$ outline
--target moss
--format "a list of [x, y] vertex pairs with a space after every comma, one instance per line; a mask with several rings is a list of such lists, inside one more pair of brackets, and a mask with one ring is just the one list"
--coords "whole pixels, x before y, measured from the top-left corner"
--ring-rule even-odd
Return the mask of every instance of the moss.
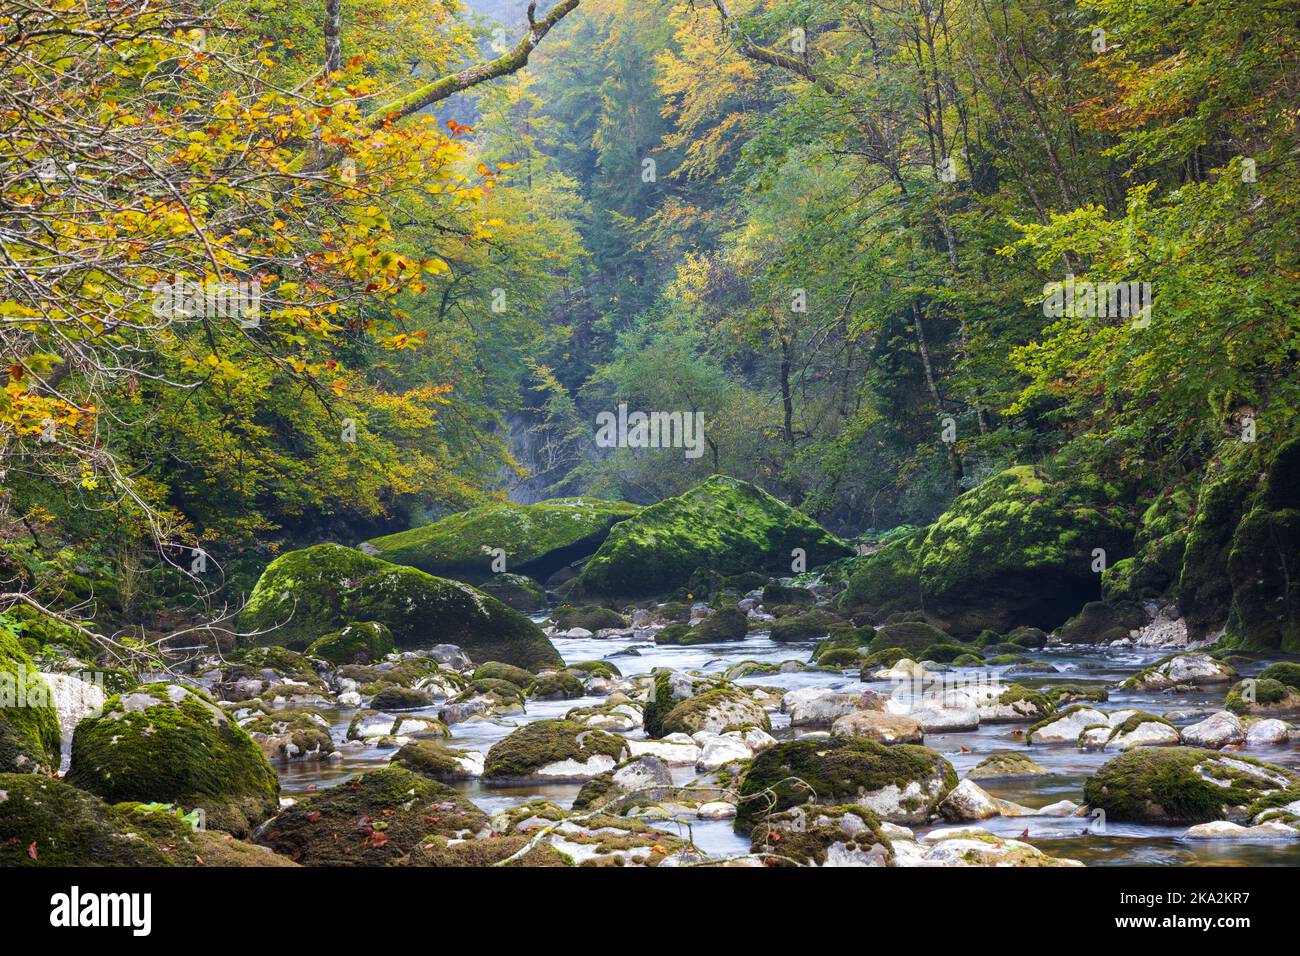
[[958, 658], [968, 654], [968, 648], [961, 645], [948, 643], [939, 643], [928, 646], [920, 652], [919, 659], [943, 663], [952, 663]]
[[513, 665], [493, 661], [482, 664], [472, 673], [472, 680], [503, 680], [523, 690], [532, 684], [536, 675], [529, 671]]
[[891, 647], [878, 650], [874, 650], [865, 657], [862, 665], [865, 670], [872, 669], [889, 668], [901, 660], [909, 658], [909, 653], [906, 649], [899, 647]]
[[1027, 719], [1040, 720], [1048, 718], [1055, 713], [1056, 707], [1049, 697], [1040, 691], [1028, 688], [1018, 684], [1009, 684], [997, 699], [997, 704], [1007, 706], [1015, 706], [1016, 710]]
[[499, 660], [525, 667], [562, 664], [562, 660], [536, 623], [468, 585], [437, 578], [412, 568], [396, 566], [340, 545], [324, 544], [280, 556], [267, 567], [250, 596], [240, 620], [243, 630], [256, 633], [255, 642], [303, 649], [323, 635], [357, 621], [376, 621], [388, 626], [398, 647], [430, 646], [436, 643], [455, 643], [476, 660]]
[[392, 758], [392, 764], [433, 780], [450, 781], [472, 779], [473, 775], [468, 772], [457, 758], [461, 756], [461, 752], [429, 740], [418, 740], [402, 746]]
[[1108, 689], [1104, 686], [1100, 685], [1063, 684], [1045, 688], [1044, 692], [1057, 707], [1079, 702], [1106, 702], [1109, 697]]
[[654, 672], [649, 697], [643, 711], [643, 729], [648, 737], [655, 739], [664, 737], [663, 720], [679, 701], [673, 697], [670, 681], [670, 673], [666, 669]]
[[[1292, 687], [1274, 679], [1259, 678], [1252, 682], [1244, 681], [1239, 682], [1228, 691], [1225, 701], [1225, 708], [1235, 714], [1244, 715], [1265, 711], [1270, 708], [1276, 709], [1293, 699], [1300, 705], [1300, 694]], [[1253, 688], [1253, 701], [1249, 692], [1248, 688]]]
[[888, 602], [891, 608], [921, 608], [956, 634], [974, 636], [985, 629], [1003, 631], [1012, 625], [1027, 623], [1048, 627], [1062, 623], [1079, 606], [1100, 596], [1098, 576], [1091, 571], [1091, 550], [1103, 547], [1112, 562], [1132, 554], [1132, 532], [1125, 513], [1113, 505], [1108, 489], [1072, 476], [1070, 482], [1058, 480], [1047, 470], [1023, 465], [998, 473], [958, 498], [931, 528], [900, 540], [871, 556], [852, 576], [842, 602], [872, 606]]
[[762, 590], [762, 602], [766, 605], [799, 605], [810, 606], [816, 601], [813, 592], [805, 588], [786, 586], [776, 583], [768, 583]]
[[751, 484], [724, 476], [714, 476], [679, 497], [667, 499], [614, 526], [604, 543], [585, 566], [577, 584], [581, 593], [617, 596], [661, 594], [686, 585], [697, 568], [707, 568], [724, 575], [755, 571], [788, 572], [793, 549], [803, 549], [810, 568], [850, 554], [850, 548], [813, 521]]
[[615, 678], [623, 676], [621, 672], [613, 663], [602, 660], [576, 662], [569, 665], [569, 669], [581, 671], [602, 678]]
[[537, 581], [530, 577], [523, 575], [505, 572], [492, 575], [489, 579], [478, 584], [479, 589], [500, 601], [508, 607], [526, 614], [538, 612], [546, 608], [547, 602], [545, 591]]
[[584, 628], [594, 633], [603, 629], [622, 629], [627, 627], [626, 619], [620, 614], [608, 608], [594, 605], [586, 606], [560, 605], [552, 614], [552, 620], [558, 630], [566, 631], [575, 628]]
[[386, 685], [376, 693], [370, 703], [371, 708], [383, 711], [416, 709], [430, 706], [432, 702], [431, 697], [425, 692], [411, 688], [402, 687], [397, 685]]
[[0, 622], [0, 772], [38, 772], [57, 769], [60, 762], [61, 737], [57, 715], [48, 686], [10, 628]]
[[[410, 865], [444, 868], [493, 866], [521, 851], [531, 843], [532, 834], [519, 834], [472, 840], [453, 844], [443, 837], [433, 836], [418, 845], [411, 854]], [[563, 867], [572, 865], [572, 860], [544, 840], [517, 860], [505, 865], [509, 867]]]
[[769, 733], [771, 729], [770, 719], [760, 705], [748, 693], [733, 686], [715, 686], [676, 704], [662, 719], [661, 734], [682, 733], [693, 734], [705, 728], [704, 723], [713, 715], [722, 712], [738, 717], [735, 723], [753, 723]]
[[[863, 807], [850, 804], [836, 807], [819, 807], [809, 810], [796, 807], [766, 817], [751, 832], [751, 852], [770, 854], [769, 865], [786, 866], [821, 866], [827, 862], [829, 851], [833, 845], [842, 845], [846, 852], [866, 854], [878, 846], [881, 865], [892, 865], [894, 856], [892, 843], [885, 834], [880, 820], [873, 812]], [[846, 826], [846, 817], [857, 817], [859, 824]]]
[[883, 625], [879, 628], [876, 636], [868, 646], [872, 652], [889, 648], [901, 648], [914, 658], [931, 645], [949, 643], [948, 634], [926, 623], [917, 621], [908, 621]]
[[1085, 605], [1079, 614], [1069, 620], [1058, 630], [1057, 635], [1065, 644], [1100, 644], [1128, 638], [1132, 630], [1140, 628], [1144, 620], [1144, 613], [1141, 607], [1131, 602], [1112, 604], [1096, 600]]
[[979, 762], [969, 775], [973, 780], [990, 779], [997, 779], [1045, 775], [1048, 771], [1025, 754], [1014, 751], [1005, 751], [992, 754]]
[[257, 841], [304, 865], [341, 866], [379, 866], [400, 864], [419, 843], [433, 836], [461, 838], [483, 831], [487, 824], [487, 816], [454, 789], [400, 767], [391, 767], [362, 775], [284, 809], [261, 830]]
[[515, 780], [535, 777], [539, 769], [549, 764], [567, 760], [585, 763], [595, 756], [609, 756], [617, 763], [625, 756], [626, 746], [622, 738], [566, 720], [540, 720], [524, 725], [491, 747], [486, 757], [484, 778], [492, 780]]
[[542, 700], [563, 700], [582, 697], [585, 692], [582, 681], [575, 675], [566, 670], [542, 675], [536, 678], [527, 689], [526, 695], [531, 698]]
[[1288, 662], [1275, 662], [1264, 668], [1258, 676], [1258, 680], [1273, 680], [1293, 688], [1300, 689], [1300, 664]]
[[[240, 723], [241, 727], [258, 741], [268, 758], [275, 759], [290, 759], [310, 754], [327, 755], [334, 751], [334, 746], [329, 723], [319, 712], [310, 710], [277, 710], [266, 711]], [[268, 750], [268, 744], [253, 735], [260, 735], [271, 740], [279, 739], [273, 750]], [[289, 745], [296, 750], [296, 754], [290, 754]]]
[[637, 505], [589, 498], [561, 498], [528, 505], [493, 503], [455, 514], [425, 526], [373, 539], [366, 543], [378, 557], [393, 563], [411, 566], [435, 575], [471, 581], [485, 581], [493, 574], [493, 548], [506, 551], [507, 571], [544, 580], [560, 569], [595, 552], [608, 535], [612, 527], [640, 511]]
[[740, 784], [735, 830], [749, 833], [769, 811], [778, 811], [812, 800], [821, 805], [838, 805], [892, 786], [902, 789], [912, 782], [939, 778], [941, 785], [928, 803], [932, 810], [958, 782], [954, 769], [942, 756], [924, 747], [904, 744], [888, 746], [864, 739], [846, 738], [785, 740], [754, 757]]
[[824, 667], [847, 668], [861, 666], [863, 655], [861, 650], [853, 648], [832, 648], [822, 653], [816, 660], [816, 663]]
[[1158, 723], [1172, 728], [1174, 725], [1168, 720], [1163, 717], [1141, 711], [1137, 711], [1128, 717], [1122, 722], [1111, 729], [1107, 739], [1109, 741], [1133, 732], [1145, 723]]
[[822, 609], [816, 608], [808, 611], [776, 621], [771, 627], [770, 636], [773, 641], [780, 643], [806, 640], [827, 635], [831, 629], [844, 623], [840, 618]]
[[154, 684], [108, 699], [100, 716], [84, 718], [74, 732], [67, 781], [115, 803], [125, 801], [177, 803], [187, 809], [203, 808], [209, 826], [241, 835], [275, 812], [278, 803], [279, 781], [259, 746], [206, 695], [174, 684]]
[[655, 634], [656, 644], [683, 646], [743, 640], [747, 636], [748, 620], [744, 612], [733, 606], [720, 608], [696, 625], [672, 624]]
[[394, 649], [393, 635], [385, 624], [375, 621], [351, 623], [341, 630], [324, 635], [309, 646], [305, 652], [310, 656], [317, 657], [336, 664], [358, 663], [365, 664], [380, 660]]
[[1249, 805], [1271, 791], [1297, 786], [1300, 780], [1288, 770], [1245, 757], [1223, 755], [1213, 751], [1181, 746], [1166, 748], [1137, 747], [1103, 765], [1084, 785], [1084, 798], [1091, 807], [1104, 810], [1111, 821], [1194, 823], [1223, 819], [1228, 807]]
[[1081, 711], [1096, 709], [1086, 704], [1079, 704], [1070, 706], [1049, 715], [1033, 724], [1026, 730], [1025, 737], [1026, 743], [1032, 743], [1034, 734], [1043, 728], [1059, 720], [1070, 716]]
[[155, 810], [136, 803], [110, 805], [94, 795], [47, 776], [27, 774], [0, 774], [0, 867], [100, 867], [239, 866], [274, 865], [279, 859], [260, 849], [219, 834], [198, 831], [174, 813], [160, 807]]

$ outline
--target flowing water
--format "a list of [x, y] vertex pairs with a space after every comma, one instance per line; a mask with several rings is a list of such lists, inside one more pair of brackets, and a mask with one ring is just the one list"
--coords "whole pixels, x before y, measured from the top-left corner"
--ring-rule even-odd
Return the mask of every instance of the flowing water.
[[[1101, 833], [1088, 817], [996, 817], [978, 824], [992, 832], [1025, 839], [1051, 855], [1073, 858], [1089, 865], [1300, 865], [1300, 841], [1257, 843], [1227, 840], [1185, 840], [1183, 826], [1109, 823]], [[1024, 745], [1025, 724], [988, 724], [968, 732], [925, 735], [925, 745], [946, 756], [961, 778], [990, 753], [1021, 750], [1050, 772], [1047, 776], [979, 781], [991, 795], [1036, 809], [1064, 799], [1082, 803], [1083, 782], [1115, 753], [1081, 751], [1071, 744]], [[1168, 651], [1072, 647], [1026, 652], [1026, 656], [1053, 664], [1059, 673], [1017, 676], [1005, 680], [1030, 687], [1064, 683], [1110, 687], [1109, 701], [1092, 705], [1103, 711], [1138, 709], [1157, 714], [1175, 710], [1204, 711], [1191, 718], [1172, 721], [1182, 727], [1222, 708], [1224, 686], [1174, 693], [1119, 691], [1114, 685], [1166, 655]], [[567, 663], [608, 658], [628, 678], [661, 667], [717, 673], [740, 661], [808, 661], [816, 641], [777, 644], [758, 631], [743, 641], [687, 647], [663, 646], [631, 638], [551, 639]], [[299, 763], [277, 766], [285, 796], [299, 796], [337, 784], [361, 772], [386, 766], [395, 751], [351, 743], [339, 746], [344, 759], [332, 764]], [[535, 720], [561, 717], [572, 708], [604, 703], [603, 696], [559, 701], [528, 701], [527, 712], [496, 723], [477, 721], [453, 725], [450, 747], [484, 752], [518, 725]], [[490, 785], [471, 781], [452, 784], [488, 813], [542, 797], [566, 807], [575, 799], [581, 784]], [[889, 682], [863, 684], [855, 671], [840, 673], [806, 671], [745, 676], [737, 682], [791, 690], [808, 687], [889, 693]], [[719, 855], [746, 852], [750, 842], [732, 831], [731, 821], [691, 821], [689, 834], [704, 852]], [[1294, 741], [1288, 745], [1241, 749], [1241, 753], [1300, 771], [1300, 749]], [[782, 740], [801, 736], [784, 714], [772, 713], [773, 735]], [[343, 742], [355, 709], [334, 708], [334, 739]], [[675, 782], [685, 784], [696, 776], [692, 767], [673, 768]], [[685, 834], [686, 824], [669, 822], [658, 825]], [[1006, 667], [994, 667], [969, 674], [1002, 674]], [[441, 703], [416, 713], [437, 717]], [[1238, 668], [1245, 677], [1257, 672], [1261, 665]], [[639, 730], [623, 734], [629, 738], [645, 737]]]

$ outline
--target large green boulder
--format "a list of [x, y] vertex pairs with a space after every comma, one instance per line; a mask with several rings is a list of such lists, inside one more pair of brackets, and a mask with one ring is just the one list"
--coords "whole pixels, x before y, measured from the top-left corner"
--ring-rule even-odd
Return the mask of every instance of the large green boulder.
[[848, 546], [809, 518], [750, 483], [717, 474], [678, 497], [667, 499], [614, 526], [603, 544], [586, 564], [575, 588], [582, 595], [630, 597], [661, 594], [686, 586], [697, 569], [707, 569], [725, 575], [751, 571], [790, 573], [795, 549], [801, 549], [809, 569], [852, 554]]
[[827, 807], [853, 803], [873, 811], [883, 820], [904, 825], [923, 824], [934, 815], [940, 802], [958, 782], [955, 771], [943, 756], [925, 747], [905, 744], [887, 745], [858, 737], [833, 737], [829, 739], [803, 739], [779, 743], [755, 757], [741, 780], [734, 829], [749, 833], [769, 813], [811, 802]]
[[17, 636], [4, 625], [0, 625], [0, 773], [18, 772], [33, 773], [57, 770], [60, 762], [61, 735], [57, 715], [49, 687], [19, 643]]
[[1021, 624], [1054, 629], [1089, 601], [1101, 598], [1100, 575], [1094, 568], [1094, 551], [1102, 549], [1109, 564], [1132, 554], [1132, 531], [1121, 508], [1112, 502], [1117, 495], [1100, 483], [1078, 479], [1057, 481], [1030, 465], [1002, 471], [956, 499], [934, 525], [892, 543], [859, 563], [840, 602], [845, 607], [868, 606], [889, 610], [919, 609], [956, 636], [974, 636], [987, 628], [1003, 633]]
[[1292, 771], [1247, 757], [1182, 746], [1178, 747], [1137, 747], [1106, 763], [1085, 783], [1084, 796], [1090, 807], [1104, 811], [1110, 820], [1188, 824], [1225, 819], [1230, 808], [1245, 807], [1268, 794], [1300, 786], [1300, 778]]
[[196, 829], [197, 819], [168, 806], [135, 803], [109, 804], [93, 794], [47, 776], [31, 774], [0, 774], [0, 867], [292, 866], [293, 862], [219, 832]]
[[627, 757], [626, 742], [620, 737], [567, 720], [538, 720], [520, 727], [492, 746], [485, 759], [484, 779], [511, 782], [559, 782], [588, 780], [610, 770]]
[[452, 515], [428, 525], [366, 541], [362, 549], [390, 562], [414, 567], [435, 575], [474, 582], [487, 581], [492, 575], [495, 549], [505, 551], [505, 571], [543, 580], [570, 563], [593, 554], [615, 524], [633, 515], [640, 509], [634, 504], [590, 498], [561, 498], [525, 505], [510, 503], [493, 503]]
[[125, 801], [174, 803], [188, 810], [202, 809], [208, 826], [242, 836], [278, 809], [279, 780], [256, 742], [205, 694], [176, 684], [152, 684], [109, 698], [99, 716], [83, 718], [74, 732], [66, 782], [97, 794], [112, 804]]
[[254, 642], [304, 649], [323, 636], [358, 621], [377, 621], [388, 628], [397, 647], [412, 648], [444, 643], [460, 645], [475, 661], [496, 660], [527, 668], [562, 664], [562, 659], [540, 628], [526, 617], [467, 584], [435, 577], [413, 568], [395, 565], [341, 545], [324, 544], [279, 556], [266, 568], [249, 598], [241, 618], [241, 630], [255, 635]]

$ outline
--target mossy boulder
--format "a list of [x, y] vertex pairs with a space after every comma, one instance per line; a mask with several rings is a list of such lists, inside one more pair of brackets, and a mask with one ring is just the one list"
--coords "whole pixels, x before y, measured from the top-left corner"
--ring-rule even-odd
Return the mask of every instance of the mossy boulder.
[[502, 680], [514, 685], [521, 690], [525, 689], [531, 685], [536, 678], [535, 674], [523, 668], [496, 661], [489, 661], [477, 667], [471, 675], [473, 680]]
[[811, 519], [749, 483], [725, 476], [714, 476], [679, 497], [667, 499], [614, 526], [605, 542], [586, 564], [578, 580], [577, 590], [584, 594], [628, 597], [666, 593], [687, 585], [696, 569], [706, 568], [724, 575], [753, 571], [789, 573], [794, 549], [802, 549], [809, 568], [852, 554], [850, 548]]
[[402, 767], [390, 767], [362, 775], [290, 806], [258, 829], [257, 841], [294, 861], [311, 866], [381, 866], [402, 864], [417, 845], [432, 837], [463, 839], [486, 833], [487, 816], [454, 789]]
[[428, 693], [414, 688], [404, 687], [394, 684], [390, 684], [380, 687], [370, 701], [370, 707], [376, 710], [385, 711], [410, 710], [427, 707], [432, 704], [432, 698]]
[[[460, 842], [451, 841], [439, 836], [430, 837], [416, 846], [409, 858], [409, 866], [447, 868], [480, 868], [500, 865], [525, 868], [544, 867], [567, 867], [573, 865], [573, 861], [545, 840], [530, 848], [534, 836], [526, 833], [490, 837]], [[517, 853], [523, 853], [519, 858], [508, 863], [502, 863]]]
[[1261, 677], [1257, 679], [1242, 681], [1230, 688], [1225, 699], [1225, 709], [1238, 715], [1264, 716], [1293, 715], [1300, 714], [1300, 690], [1274, 679]]
[[925, 622], [912, 621], [881, 625], [869, 645], [869, 651], [874, 652], [892, 648], [901, 648], [914, 659], [919, 659], [919, 655], [929, 647], [948, 643], [950, 639], [945, 632]]
[[594, 633], [603, 629], [622, 629], [627, 627], [626, 619], [616, 611], [597, 605], [580, 606], [562, 605], [552, 613], [551, 618], [557, 630], [566, 631], [576, 628], [583, 628]]
[[694, 734], [702, 731], [720, 733], [733, 726], [756, 726], [766, 731], [771, 731], [770, 719], [764, 709], [750, 694], [736, 686], [715, 686], [675, 704], [662, 718], [661, 735], [676, 733]]
[[1224, 627], [1223, 646], [1260, 650], [1300, 651], [1300, 438], [1278, 444], [1233, 442], [1225, 446], [1201, 487], [1188, 533], [1178, 590], [1179, 606], [1192, 639], [1201, 639]]
[[893, 848], [880, 820], [872, 811], [855, 804], [836, 807], [794, 807], [766, 816], [751, 832], [751, 853], [765, 855], [770, 866], [893, 866]]
[[921, 609], [955, 635], [975, 637], [985, 628], [1004, 632], [1019, 624], [1048, 628], [1057, 627], [1089, 600], [1100, 599], [1100, 576], [1092, 570], [1094, 548], [1104, 549], [1109, 563], [1131, 555], [1133, 532], [1122, 508], [1115, 506], [1116, 492], [1095, 481], [1055, 479], [1047, 470], [1021, 465], [999, 473], [963, 495], [929, 528], [898, 540], [865, 559], [851, 577], [840, 606], [887, 606], [890, 610]]
[[308, 709], [298, 710], [266, 708], [247, 718], [241, 718], [239, 724], [259, 746], [268, 759], [288, 762], [327, 759], [335, 750], [330, 721], [318, 711]]
[[805, 588], [783, 585], [773, 582], [763, 587], [761, 599], [764, 605], [802, 605], [811, 606], [815, 601], [815, 596], [811, 590]]
[[952, 766], [941, 755], [925, 747], [905, 744], [887, 745], [856, 737], [833, 737], [829, 739], [804, 739], [782, 742], [756, 756], [744, 774], [740, 785], [735, 830], [750, 833], [768, 813], [811, 802], [824, 806], [854, 804], [874, 811], [882, 820], [905, 825], [927, 822], [958, 780]]
[[445, 782], [475, 779], [482, 774], [481, 757], [477, 760], [461, 751], [431, 740], [419, 740], [403, 745], [392, 758], [392, 764], [433, 780]]
[[1275, 662], [1265, 667], [1258, 675], [1258, 680], [1274, 680], [1293, 688], [1300, 689], [1300, 664], [1289, 662]]
[[611, 770], [627, 756], [626, 742], [620, 737], [565, 720], [539, 720], [521, 727], [493, 745], [486, 757], [484, 778], [489, 781], [504, 782], [540, 781], [545, 782], [585, 781]]
[[1058, 629], [1056, 636], [1065, 644], [1101, 644], [1129, 638], [1131, 631], [1140, 628], [1144, 622], [1144, 613], [1141, 607], [1131, 602], [1110, 603], [1097, 600], [1084, 605], [1083, 609]]
[[780, 643], [808, 640], [828, 636], [832, 628], [844, 625], [843, 619], [821, 608], [815, 608], [777, 621], [771, 625], [770, 637], [774, 641]]
[[508, 607], [525, 614], [540, 612], [546, 608], [547, 602], [545, 591], [537, 581], [525, 575], [503, 572], [492, 576], [477, 585], [480, 590], [500, 601]]
[[223, 834], [197, 829], [189, 819], [168, 806], [133, 803], [109, 804], [93, 794], [53, 778], [32, 774], [0, 774], [0, 867], [52, 867], [289, 866], [293, 864], [262, 849]]
[[1254, 759], [1202, 749], [1181, 746], [1164, 748], [1144, 747], [1133, 749], [1103, 765], [1084, 785], [1084, 798], [1093, 809], [1102, 809], [1112, 821], [1190, 824], [1225, 819], [1234, 808], [1244, 808], [1270, 793], [1298, 786], [1300, 779], [1294, 772]]
[[85, 718], [78, 724], [71, 743], [71, 763], [65, 780], [115, 803], [126, 801], [174, 803], [188, 810], [203, 809], [207, 826], [241, 836], [277, 811], [279, 786], [277, 777], [257, 743], [205, 694], [177, 684], [152, 684], [109, 698], [99, 716]]
[[57, 713], [49, 687], [19, 643], [17, 636], [5, 625], [0, 624], [0, 772], [38, 773], [57, 770], [60, 763], [61, 736]]
[[387, 626], [377, 620], [349, 624], [340, 630], [326, 634], [309, 645], [306, 652], [309, 656], [317, 657], [335, 664], [367, 664], [380, 660], [394, 649], [394, 640], [391, 632]]
[[670, 625], [657, 633], [654, 638], [657, 644], [684, 646], [745, 640], [749, 623], [746, 614], [734, 606], [720, 608], [694, 626], [683, 624]]
[[980, 780], [1002, 779], [1048, 775], [1049, 771], [1023, 753], [1015, 751], [1005, 751], [992, 754], [982, 760], [967, 774], [971, 780]]
[[541, 674], [533, 680], [526, 690], [526, 697], [538, 700], [566, 700], [582, 697], [585, 692], [582, 680], [574, 673], [566, 670]]
[[817, 644], [812, 654], [812, 662], [820, 664], [827, 664], [831, 666], [844, 666], [844, 662], [867, 656], [870, 644], [876, 635], [875, 629], [869, 626], [855, 627], [846, 625], [832, 628], [828, 633], [827, 637]]
[[568, 565], [594, 553], [616, 524], [638, 513], [638, 505], [590, 498], [560, 498], [524, 505], [505, 502], [483, 505], [427, 525], [366, 541], [363, 549], [386, 561], [419, 569], [433, 575], [472, 582], [486, 581], [493, 575], [494, 550], [505, 550], [507, 572], [543, 580]]
[[256, 633], [255, 642], [300, 649], [354, 621], [376, 621], [388, 627], [398, 647], [416, 648], [442, 643], [458, 644], [474, 660], [499, 660], [525, 667], [562, 664], [562, 660], [539, 627], [523, 615], [468, 585], [435, 577], [413, 568], [398, 566], [340, 545], [324, 544], [279, 556], [266, 568], [250, 596], [240, 620], [243, 631]]

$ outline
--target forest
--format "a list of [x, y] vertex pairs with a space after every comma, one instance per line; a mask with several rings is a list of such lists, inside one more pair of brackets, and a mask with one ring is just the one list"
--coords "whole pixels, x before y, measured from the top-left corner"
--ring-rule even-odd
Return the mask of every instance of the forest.
[[0, 791], [0, 865], [575, 865], [839, 865], [1300, 864], [1300, 580], [1300, 5], [1279, 0], [0, 0]]

